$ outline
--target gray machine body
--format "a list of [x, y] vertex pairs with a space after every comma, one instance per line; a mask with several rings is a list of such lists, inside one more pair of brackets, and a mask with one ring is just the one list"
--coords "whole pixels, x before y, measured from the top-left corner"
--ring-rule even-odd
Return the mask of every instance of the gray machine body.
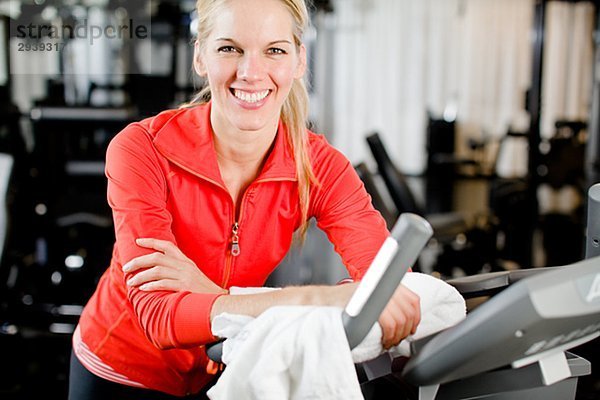
[[413, 344], [414, 355], [404, 367], [403, 376], [409, 382], [418, 386], [435, 385], [472, 376], [498, 368], [512, 365], [520, 360], [548, 354], [554, 350], [560, 352], [590, 340], [600, 334], [600, 256], [565, 267], [548, 270], [517, 282], [471, 312], [464, 321], [431, 338]]
[[586, 258], [591, 258], [600, 255], [600, 183], [591, 186], [588, 191], [587, 219], [586, 238]]

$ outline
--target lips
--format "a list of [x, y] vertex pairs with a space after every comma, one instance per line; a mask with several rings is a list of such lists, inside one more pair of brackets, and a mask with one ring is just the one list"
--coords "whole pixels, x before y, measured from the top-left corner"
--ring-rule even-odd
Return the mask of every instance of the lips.
[[259, 102], [263, 100], [270, 94], [271, 90], [267, 89], [262, 91], [256, 91], [252, 92], [236, 89], [231, 89], [232, 94], [238, 99], [244, 102], [252, 104]]

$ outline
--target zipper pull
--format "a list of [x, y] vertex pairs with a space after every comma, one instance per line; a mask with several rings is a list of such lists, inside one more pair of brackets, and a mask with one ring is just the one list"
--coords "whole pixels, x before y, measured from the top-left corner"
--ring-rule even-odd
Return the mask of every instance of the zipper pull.
[[236, 221], [233, 225], [232, 230], [232, 239], [231, 254], [234, 256], [238, 256], [240, 253], [239, 238], [238, 234], [239, 226], [237, 222]]

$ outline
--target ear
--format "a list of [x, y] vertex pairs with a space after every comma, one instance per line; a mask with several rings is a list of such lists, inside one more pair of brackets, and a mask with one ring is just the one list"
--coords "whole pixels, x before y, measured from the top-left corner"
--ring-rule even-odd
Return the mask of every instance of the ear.
[[201, 51], [200, 45], [198, 41], [195, 41], [194, 46], [193, 64], [195, 72], [201, 77], [205, 77], [207, 73], [205, 64], [203, 59], [203, 55]]
[[307, 60], [306, 48], [304, 44], [301, 44], [298, 54], [298, 63], [294, 77], [298, 79], [302, 78], [306, 72]]

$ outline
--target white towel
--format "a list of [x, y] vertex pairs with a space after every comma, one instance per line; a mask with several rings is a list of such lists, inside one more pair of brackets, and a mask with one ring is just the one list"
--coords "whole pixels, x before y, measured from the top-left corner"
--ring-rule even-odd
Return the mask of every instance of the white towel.
[[[380, 325], [376, 324], [361, 344], [350, 352], [343, 328], [340, 307], [279, 306], [271, 308], [256, 318], [241, 315], [221, 314], [213, 319], [212, 331], [215, 336], [227, 338], [223, 345], [223, 361], [227, 366], [217, 384], [207, 393], [212, 400], [246, 399], [363, 399], [353, 364], [373, 359], [382, 353]], [[420, 297], [421, 321], [415, 333], [390, 351], [394, 354], [408, 356], [410, 352], [410, 341], [424, 337], [460, 322], [466, 315], [465, 301], [455, 289], [441, 280], [419, 273], [408, 273], [401, 282]], [[245, 294], [255, 292], [250, 288], [244, 289], [232, 288], [231, 293]]]
[[341, 309], [333, 307], [295, 306], [280, 306], [270, 308], [255, 319], [244, 316], [228, 314], [221, 314], [214, 318], [212, 325], [213, 334], [229, 338], [224, 342], [222, 360], [227, 366], [215, 386], [208, 391], [209, 398], [215, 400], [259, 399], [263, 400], [302, 399], [363, 399], [341, 320]]
[[[393, 356], [410, 356], [410, 342], [427, 336], [457, 324], [466, 317], [465, 300], [454, 287], [441, 280], [426, 274], [412, 272], [406, 274], [401, 283], [420, 297], [421, 320], [414, 335], [409, 336], [398, 345], [389, 350]], [[382, 333], [380, 325], [376, 323], [367, 336], [352, 352], [353, 361], [357, 363], [367, 361], [376, 357], [383, 352], [381, 341]]]

